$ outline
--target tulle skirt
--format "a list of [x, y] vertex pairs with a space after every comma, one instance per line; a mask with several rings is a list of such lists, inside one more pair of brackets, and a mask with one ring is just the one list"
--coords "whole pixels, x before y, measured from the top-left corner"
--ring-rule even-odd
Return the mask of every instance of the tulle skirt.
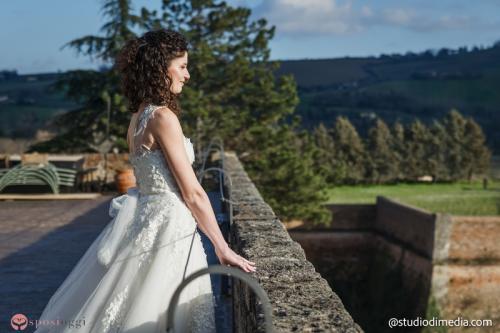
[[[131, 189], [127, 194], [112, 200], [110, 207], [111, 221], [94, 241], [50, 300], [39, 319], [37, 333], [54, 332], [93, 332], [97, 333], [114, 332], [147, 333], [166, 332], [167, 312], [171, 297], [184, 278], [197, 270], [207, 267], [207, 259], [193, 215], [176, 193], [140, 195], [136, 189]], [[209, 275], [204, 275], [194, 280], [184, 288], [176, 307], [174, 325], [174, 332], [215, 332], [214, 313], [214, 300]]]

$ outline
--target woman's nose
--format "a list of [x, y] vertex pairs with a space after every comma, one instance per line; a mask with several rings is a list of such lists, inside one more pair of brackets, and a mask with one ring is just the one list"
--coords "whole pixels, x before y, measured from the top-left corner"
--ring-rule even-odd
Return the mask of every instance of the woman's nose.
[[185, 76], [184, 74], [185, 81], [189, 80], [190, 79], [190, 75], [188, 71], [187, 70]]

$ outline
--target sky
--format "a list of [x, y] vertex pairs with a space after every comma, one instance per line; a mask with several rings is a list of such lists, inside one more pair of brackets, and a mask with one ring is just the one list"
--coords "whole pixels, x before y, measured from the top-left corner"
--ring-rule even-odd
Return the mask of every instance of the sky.
[[[397, 53], [419, 52], [431, 49], [482, 46], [487, 47], [500, 40], [500, 0], [321, 0], [227, 0], [230, 5], [252, 8], [252, 20], [263, 18], [276, 27], [275, 37], [269, 43], [272, 60], [309, 59], [368, 56]], [[101, 13], [102, 0], [3, 0], [0, 9], [0, 69], [17, 70], [20, 74], [43, 73], [77, 69], [98, 68], [100, 64], [76, 53], [73, 49], [61, 47], [71, 40], [88, 34], [98, 34], [105, 20]], [[161, 0], [132, 0], [133, 7], [137, 10], [143, 7], [160, 9]]]

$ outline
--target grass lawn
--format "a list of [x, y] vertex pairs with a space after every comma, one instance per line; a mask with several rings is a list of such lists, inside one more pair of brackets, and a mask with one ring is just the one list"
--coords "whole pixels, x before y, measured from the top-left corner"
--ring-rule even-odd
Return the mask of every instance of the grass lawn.
[[438, 212], [449, 213], [455, 215], [500, 215], [500, 181], [490, 181], [487, 190], [483, 190], [481, 181], [476, 181], [469, 184], [468, 182], [460, 182], [452, 184], [408, 184], [386, 185], [356, 186], [342, 186], [328, 189], [329, 197], [328, 203], [375, 203], [377, 194], [383, 196], [433, 212]]

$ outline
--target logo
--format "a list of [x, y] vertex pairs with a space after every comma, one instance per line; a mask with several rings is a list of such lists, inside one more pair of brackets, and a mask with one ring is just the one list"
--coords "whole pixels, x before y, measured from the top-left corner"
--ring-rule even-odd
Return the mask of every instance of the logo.
[[28, 318], [23, 314], [19, 313], [14, 315], [11, 317], [11, 326], [14, 330], [18, 331], [26, 329], [26, 328], [28, 325]]

